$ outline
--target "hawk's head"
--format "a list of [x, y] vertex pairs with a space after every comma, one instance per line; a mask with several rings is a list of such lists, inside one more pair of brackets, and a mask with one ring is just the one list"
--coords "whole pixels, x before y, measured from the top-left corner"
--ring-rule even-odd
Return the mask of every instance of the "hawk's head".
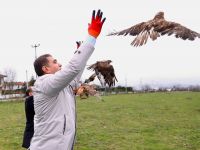
[[154, 19], [164, 19], [164, 12], [160, 11], [162, 12], [158, 12], [155, 16]]
[[107, 60], [107, 62], [109, 65], [112, 61], [111, 60]]

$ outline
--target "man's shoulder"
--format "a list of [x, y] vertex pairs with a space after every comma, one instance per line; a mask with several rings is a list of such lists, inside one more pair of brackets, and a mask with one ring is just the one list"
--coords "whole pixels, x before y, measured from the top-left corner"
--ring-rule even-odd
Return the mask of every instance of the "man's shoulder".
[[49, 77], [53, 75], [54, 74], [47, 74], [43, 75], [37, 78], [34, 84], [35, 85], [39, 84], [43, 81]]
[[32, 89], [34, 91], [32, 92], [37, 91], [38, 91], [42, 85], [46, 82], [49, 82], [44, 80], [49, 79], [47, 78], [51, 76], [54, 74], [46, 74], [44, 75], [43, 75], [37, 78]]

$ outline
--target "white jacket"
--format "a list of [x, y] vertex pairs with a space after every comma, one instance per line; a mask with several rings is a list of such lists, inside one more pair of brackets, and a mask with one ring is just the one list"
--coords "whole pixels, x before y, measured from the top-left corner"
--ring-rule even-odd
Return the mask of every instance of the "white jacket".
[[47, 74], [37, 78], [33, 88], [34, 102], [35, 115], [34, 120], [34, 135], [31, 142], [30, 150], [69, 150], [73, 149], [73, 145], [75, 136], [76, 120], [75, 103], [75, 99], [72, 87], [76, 86], [76, 85], [85, 66], [87, 61], [91, 55], [94, 50], [94, 46], [92, 44], [88, 43], [85, 44], [83, 43], [78, 50], [74, 55], [69, 64], [59, 71], [54, 74]]

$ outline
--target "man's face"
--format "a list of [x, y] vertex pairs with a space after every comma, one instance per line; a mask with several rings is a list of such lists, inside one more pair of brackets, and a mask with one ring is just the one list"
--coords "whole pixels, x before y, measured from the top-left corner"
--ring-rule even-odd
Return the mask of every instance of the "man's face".
[[61, 70], [61, 66], [63, 66], [61, 64], [57, 62], [57, 60], [52, 57], [47, 57], [48, 61], [48, 65], [44, 66], [42, 67], [44, 68], [42, 68], [46, 75], [47, 74], [53, 74], [60, 70]]

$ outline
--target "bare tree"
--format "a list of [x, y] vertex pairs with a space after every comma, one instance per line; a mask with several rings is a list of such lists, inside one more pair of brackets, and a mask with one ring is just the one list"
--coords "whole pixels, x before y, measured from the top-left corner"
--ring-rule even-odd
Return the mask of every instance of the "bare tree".
[[4, 88], [5, 87], [4, 89], [13, 90], [14, 84], [14, 82], [16, 78], [16, 71], [12, 68], [5, 68], [4, 70], [4, 74], [8, 77], [5, 78]]

